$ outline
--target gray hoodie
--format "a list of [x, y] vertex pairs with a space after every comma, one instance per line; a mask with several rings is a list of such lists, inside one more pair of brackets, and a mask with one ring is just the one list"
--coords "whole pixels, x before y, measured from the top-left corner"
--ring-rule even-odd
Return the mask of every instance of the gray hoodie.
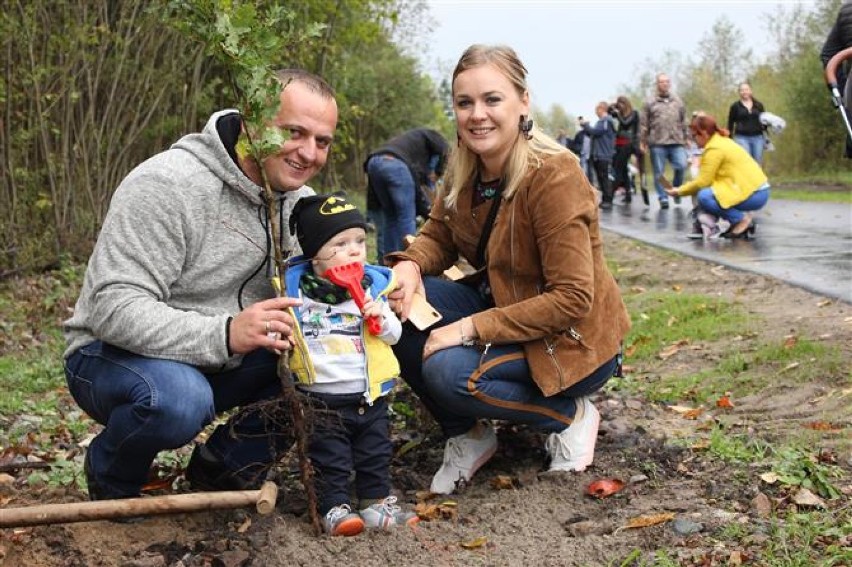
[[[268, 255], [267, 216], [261, 188], [244, 175], [228, 154], [216, 130], [217, 119], [237, 111], [227, 110], [212, 115], [202, 132], [185, 136], [167, 150], [150, 158], [132, 170], [117, 188], [87, 268], [84, 283], [72, 317], [63, 324], [68, 345], [64, 356], [97, 339], [140, 355], [183, 362], [210, 371], [238, 366], [242, 357], [227, 355], [226, 320], [250, 304], [275, 296], [264, 263]], [[277, 194], [280, 200], [283, 253], [301, 254], [298, 243], [288, 232], [290, 210], [299, 198], [315, 192], [305, 185], [298, 190]]]

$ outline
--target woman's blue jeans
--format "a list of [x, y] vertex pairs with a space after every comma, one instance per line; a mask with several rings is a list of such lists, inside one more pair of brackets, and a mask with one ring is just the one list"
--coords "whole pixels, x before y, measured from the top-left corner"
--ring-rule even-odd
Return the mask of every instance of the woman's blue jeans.
[[368, 159], [367, 172], [373, 189], [382, 211], [383, 226], [379, 235], [382, 239], [379, 249], [385, 253], [404, 249], [403, 239], [407, 234], [416, 235], [416, 201], [418, 188], [407, 164], [398, 158], [385, 154], [380, 154]]
[[706, 212], [717, 217], [724, 218], [733, 225], [741, 221], [745, 217], [744, 212], [759, 210], [766, 205], [770, 196], [770, 185], [767, 183], [762, 186], [744, 201], [731, 208], [723, 209], [718, 202], [713, 192], [712, 188], [704, 188], [699, 190], [697, 197], [700, 208]]
[[[265, 350], [257, 350], [245, 357], [240, 367], [227, 372], [207, 374], [190, 365], [173, 361], [140, 356], [100, 341], [95, 341], [69, 356], [64, 366], [70, 392], [80, 407], [105, 429], [92, 440], [87, 459], [91, 474], [96, 478], [102, 493], [116, 497], [137, 495], [147, 480], [150, 466], [159, 451], [178, 448], [190, 442], [221, 412], [278, 396], [282, 390], [276, 371], [277, 357]], [[275, 431], [257, 410], [238, 416], [215, 430], [206, 443], [207, 447], [228, 469], [247, 479], [253, 479], [268, 467], [277, 453], [285, 450], [293, 443], [288, 425]]]
[[[492, 345], [484, 354], [481, 348], [458, 346], [438, 351], [423, 364], [421, 355], [429, 331], [420, 331], [407, 323], [401, 339], [394, 348], [401, 365], [401, 374], [437, 421], [448, 438], [470, 431], [478, 418], [498, 419], [527, 424], [544, 431], [560, 431], [569, 426], [576, 410], [575, 398], [591, 394], [602, 387], [613, 374], [617, 363], [615, 357], [575, 385], [557, 395], [545, 397], [532, 379], [520, 345]], [[444, 317], [436, 326], [442, 326], [490, 307], [472, 287], [436, 278], [424, 278], [427, 299]]]
[[734, 135], [733, 138], [735, 142], [745, 149], [756, 162], [762, 165], [762, 159], [765, 143], [764, 135]]

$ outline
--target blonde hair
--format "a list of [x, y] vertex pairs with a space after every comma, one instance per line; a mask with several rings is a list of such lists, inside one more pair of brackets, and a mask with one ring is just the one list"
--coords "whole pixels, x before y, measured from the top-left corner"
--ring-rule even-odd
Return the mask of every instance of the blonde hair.
[[[530, 166], [540, 164], [541, 160], [539, 154], [549, 155], [569, 151], [564, 147], [533, 124], [529, 140], [519, 131], [502, 172], [504, 198], [510, 198], [520, 186]], [[502, 45], [493, 46], [476, 44], [471, 46], [464, 52], [453, 71], [452, 82], [454, 87], [457, 76], [467, 70], [489, 64], [494, 66], [514, 86], [519, 97], [523, 97], [528, 91], [526, 83], [527, 70], [512, 48]], [[444, 198], [445, 204], [448, 208], [454, 209], [462, 189], [473, 182], [477, 175], [480, 163], [479, 157], [460, 142], [450, 154], [445, 182], [448, 192]]]

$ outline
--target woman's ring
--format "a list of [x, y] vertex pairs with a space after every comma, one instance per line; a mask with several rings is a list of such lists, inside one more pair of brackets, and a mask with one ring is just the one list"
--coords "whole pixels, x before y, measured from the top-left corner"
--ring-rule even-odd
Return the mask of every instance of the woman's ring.
[[268, 333], [269, 335], [271, 329], [270, 322], [269, 320], [265, 321], [265, 330], [268, 336]]

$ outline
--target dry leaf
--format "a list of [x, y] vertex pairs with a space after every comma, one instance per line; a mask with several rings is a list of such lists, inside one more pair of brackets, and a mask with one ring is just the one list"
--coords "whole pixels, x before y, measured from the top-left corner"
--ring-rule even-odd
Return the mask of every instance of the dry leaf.
[[672, 290], [676, 292], [680, 292], [682, 290], [682, 286], [679, 284], [674, 284], [676, 285], [672, 285]]
[[703, 412], [703, 408], [695, 408], [682, 414], [682, 418], [694, 420], [698, 418]]
[[629, 357], [634, 355], [637, 349], [637, 345], [635, 343], [630, 345], [625, 349], [624, 355]]
[[659, 513], [661, 514], [645, 515], [631, 518], [623, 528], [629, 529], [647, 527], [670, 521], [674, 519], [675, 515], [674, 513]]
[[675, 412], [683, 414], [691, 411], [695, 411], [693, 410], [696, 409], [688, 406], [672, 405], [667, 407]]
[[833, 301], [829, 299], [820, 300], [817, 304], [818, 307], [825, 307], [830, 305], [834, 302]]
[[453, 501], [445, 501], [438, 504], [428, 504], [424, 502], [420, 502], [414, 506], [414, 511], [422, 520], [431, 520], [440, 518], [447, 519], [455, 519], [457, 515], [457, 503]]
[[691, 449], [696, 450], [705, 450], [709, 448], [711, 443], [709, 439], [701, 439], [692, 444]]
[[646, 290], [646, 288], [639, 286], [634, 286], [630, 288], [630, 291], [636, 293], [644, 293]]
[[778, 372], [781, 373], [797, 368], [800, 364], [799, 362], [792, 362], [782, 369], [782, 370]]
[[779, 480], [779, 476], [774, 472], [767, 472], [759, 476], [760, 479], [769, 484], [773, 484]]
[[842, 428], [834, 425], [828, 422], [822, 421], [815, 421], [804, 424], [804, 427], [815, 430], [820, 431], [832, 432], [833, 433], [842, 431]]
[[487, 543], [487, 536], [481, 536], [467, 542], [461, 542], [460, 546], [466, 549], [476, 549], [485, 546]]
[[730, 399], [728, 395], [724, 395], [719, 398], [716, 402], [716, 406], [720, 408], [733, 408], [734, 406]]
[[671, 327], [677, 322], [677, 317], [673, 316], [672, 316], [668, 319], [667, 324], [668, 325], [666, 326]]
[[502, 489], [515, 489], [515, 480], [511, 476], [505, 475], [498, 475], [491, 479], [490, 483], [492, 487], [499, 490]]
[[252, 523], [251, 518], [250, 516], [247, 516], [241, 525], [237, 528], [237, 532], [240, 533], [245, 533], [250, 527]]
[[736, 550], [731, 552], [728, 558], [728, 565], [733, 566], [738, 566], [743, 564], [743, 555], [741, 551]]
[[826, 506], [823, 500], [814, 494], [809, 489], [801, 488], [793, 497], [793, 502], [800, 506], [814, 507], [825, 508]]
[[586, 491], [588, 495], [601, 499], [612, 495], [618, 492], [624, 488], [625, 483], [619, 479], [615, 478], [610, 479], [603, 479], [592, 482], [587, 487]]
[[658, 353], [658, 357], [663, 360], [670, 358], [679, 352], [680, 348], [677, 344], [671, 345], [667, 347]]
[[782, 347], [786, 349], [790, 349], [797, 345], [798, 340], [798, 337], [795, 335], [791, 335], [786, 337], [784, 342]]

